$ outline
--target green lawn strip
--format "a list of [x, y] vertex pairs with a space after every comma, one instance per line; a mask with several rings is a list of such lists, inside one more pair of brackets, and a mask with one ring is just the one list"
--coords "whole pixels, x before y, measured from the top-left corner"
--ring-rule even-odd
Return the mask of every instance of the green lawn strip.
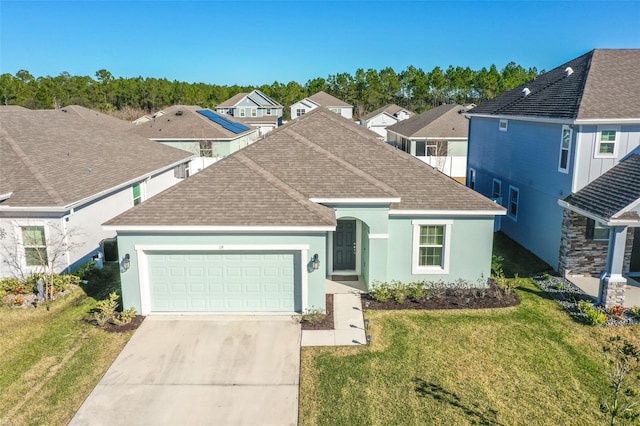
[[86, 297], [83, 291], [79, 289], [72, 294], [53, 303], [50, 312], [43, 308], [0, 311], [0, 338], [3, 343], [3, 350], [0, 356], [0, 393], [4, 396], [0, 400], [0, 424], [66, 424], [126, 343], [132, 333], [108, 333], [82, 321], [95, 303], [94, 299]]
[[[531, 280], [524, 280], [519, 293], [523, 301], [519, 307], [497, 310], [473, 311], [368, 311], [367, 316], [371, 321], [372, 346], [349, 351], [305, 347], [303, 352], [300, 414], [301, 424], [600, 424], [602, 419], [598, 409], [600, 396], [607, 386], [600, 349], [607, 336], [615, 334], [615, 329], [593, 328], [576, 323], [553, 301], [543, 298]], [[634, 331], [627, 327], [623, 332], [633, 335]]]

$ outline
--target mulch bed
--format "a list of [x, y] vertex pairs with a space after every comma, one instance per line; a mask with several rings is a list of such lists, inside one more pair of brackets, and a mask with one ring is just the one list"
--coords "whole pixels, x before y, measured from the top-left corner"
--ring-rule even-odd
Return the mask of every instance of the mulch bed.
[[313, 323], [306, 321], [301, 321], [301, 326], [302, 330], [334, 330], [333, 305], [333, 294], [326, 294], [326, 315], [323, 320], [315, 323]]
[[142, 323], [145, 318], [145, 316], [140, 315], [136, 315], [131, 322], [123, 325], [116, 325], [109, 323], [105, 324], [102, 329], [108, 332], [119, 333], [125, 332], [137, 329]]
[[392, 299], [384, 302], [378, 302], [374, 300], [367, 294], [363, 294], [362, 298], [365, 309], [380, 310], [403, 310], [410, 309], [431, 310], [454, 309], [485, 309], [510, 307], [519, 305], [520, 300], [515, 292], [507, 293], [492, 283], [484, 293], [476, 289], [460, 290], [448, 290], [442, 295], [418, 301], [407, 299], [401, 304]]

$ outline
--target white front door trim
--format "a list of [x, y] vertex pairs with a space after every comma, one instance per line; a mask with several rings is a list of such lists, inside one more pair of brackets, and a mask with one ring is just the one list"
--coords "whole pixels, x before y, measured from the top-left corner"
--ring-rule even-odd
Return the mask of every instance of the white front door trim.
[[361, 275], [361, 261], [362, 223], [358, 218], [343, 217], [337, 220], [356, 220], [356, 249], [355, 270], [344, 270], [334, 271], [333, 264], [333, 239], [335, 231], [329, 232], [327, 240], [328, 254], [327, 258], [328, 260], [328, 272], [332, 275], [336, 272], [345, 275]]

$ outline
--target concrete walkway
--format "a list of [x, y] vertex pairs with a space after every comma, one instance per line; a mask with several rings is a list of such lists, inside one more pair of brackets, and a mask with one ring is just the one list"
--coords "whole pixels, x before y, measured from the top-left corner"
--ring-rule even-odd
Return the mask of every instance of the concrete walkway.
[[298, 414], [300, 327], [290, 316], [148, 316], [71, 421], [72, 425], [296, 425]]
[[[599, 291], [600, 279], [596, 277], [568, 277], [566, 278], [589, 295], [597, 299]], [[640, 283], [631, 278], [627, 278], [627, 285], [625, 293], [625, 300], [624, 307], [640, 306]]]
[[339, 282], [328, 280], [326, 282], [326, 290], [328, 294], [333, 294], [333, 302], [334, 330], [302, 330], [301, 342], [301, 346], [340, 346], [361, 345], [366, 344], [366, 336], [360, 295], [365, 287], [362, 281], [357, 281]]

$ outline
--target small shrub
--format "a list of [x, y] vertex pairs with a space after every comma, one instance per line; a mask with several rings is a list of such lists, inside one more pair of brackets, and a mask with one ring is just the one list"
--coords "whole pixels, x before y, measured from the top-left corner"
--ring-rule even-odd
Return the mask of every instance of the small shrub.
[[543, 281], [549, 281], [553, 278], [552, 277], [549, 273], [545, 272], [544, 272], [541, 277]]
[[504, 277], [504, 273], [502, 265], [504, 259], [502, 256], [496, 255], [492, 255], [491, 266], [491, 276], [495, 278], [498, 277]]
[[3, 296], [8, 293], [19, 294], [25, 294], [32, 293], [35, 287], [28, 287], [30, 285], [17, 278], [5, 278], [0, 280], [0, 294], [4, 292]]
[[313, 324], [317, 324], [323, 321], [326, 317], [326, 311], [318, 308], [314, 308], [312, 309], [308, 309], [301, 315], [300, 322], [305, 323]]
[[637, 318], [640, 318], [640, 306], [634, 306], [630, 308], [629, 311], [631, 314], [632, 315]]
[[427, 298], [428, 292], [423, 281], [419, 281], [417, 282], [413, 282], [407, 285], [406, 292], [407, 297], [417, 302], [423, 301]]
[[113, 320], [112, 319], [113, 324], [121, 326], [122, 325], [129, 324], [133, 319], [137, 313], [135, 308], [132, 307], [114, 315]]
[[442, 280], [432, 281], [426, 283], [426, 288], [429, 294], [433, 297], [442, 297], [446, 295], [449, 288], [449, 284]]
[[110, 294], [108, 299], [98, 301], [91, 315], [91, 319], [95, 321], [97, 325], [101, 327], [105, 325], [110, 322], [112, 322], [116, 314], [116, 310], [118, 306], [118, 295], [114, 292]]
[[374, 300], [380, 303], [383, 303], [391, 299], [393, 294], [391, 288], [389, 284], [385, 282], [373, 281], [371, 290], [369, 292], [369, 296]]
[[610, 315], [615, 319], [617, 320], [621, 320], [623, 318], [624, 314], [627, 310], [627, 309], [622, 306], [612, 306], [607, 310]]
[[578, 310], [584, 314], [589, 324], [594, 325], [599, 325], [607, 323], [608, 319], [607, 315], [603, 312], [594, 307], [594, 306], [590, 301], [584, 300], [580, 300], [578, 303]]
[[80, 280], [86, 280], [93, 270], [95, 266], [95, 261], [88, 261], [75, 270], [76, 271], [71, 272], [71, 275], [77, 276]]

